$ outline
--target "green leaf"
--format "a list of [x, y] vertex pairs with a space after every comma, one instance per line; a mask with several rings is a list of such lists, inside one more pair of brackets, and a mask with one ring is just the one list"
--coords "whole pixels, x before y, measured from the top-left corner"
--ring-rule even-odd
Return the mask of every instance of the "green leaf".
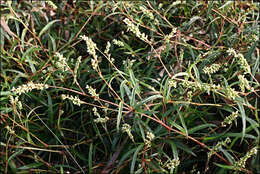
[[119, 108], [117, 118], [117, 124], [116, 125], [117, 131], [119, 131], [120, 121], [121, 123], [122, 113], [123, 104], [122, 100], [119, 104]]
[[140, 144], [137, 148], [133, 156], [133, 158], [131, 164], [130, 173], [133, 174], [134, 174], [135, 165], [137, 158], [137, 156], [139, 152], [143, 147], [143, 144]]
[[120, 167], [125, 160], [126, 159], [133, 153], [134, 153], [137, 148], [133, 148], [135, 149], [132, 149], [126, 152], [122, 157], [119, 162], [117, 166]]
[[246, 117], [244, 107], [242, 103], [241, 102], [237, 102], [237, 104], [239, 107], [242, 119], [242, 135], [241, 144], [243, 140], [245, 135], [246, 125]]
[[149, 102], [149, 101], [154, 100], [160, 98], [164, 98], [160, 95], [155, 95], [151, 96], [139, 102], [138, 103], [135, 107], [137, 107]]
[[182, 133], [185, 133], [188, 137], [187, 125], [186, 127], [185, 121], [181, 113], [177, 110], [178, 111], [178, 115], [180, 119], [182, 126], [183, 127], [185, 132]]
[[136, 86], [135, 86], [132, 91], [131, 93], [130, 102], [130, 106], [134, 106], [136, 103], [135, 97], [136, 93]]
[[173, 140], [165, 140], [165, 142], [169, 143], [171, 146], [173, 155], [175, 159], [178, 158], [178, 152], [175, 144]]
[[227, 165], [226, 165], [215, 163], [214, 164], [222, 168], [231, 170], [235, 167]]
[[91, 143], [89, 149], [88, 161], [89, 173], [90, 174], [92, 174], [92, 157], [93, 147], [93, 143]]
[[120, 85], [120, 92], [121, 98], [124, 102], [124, 87], [126, 86], [125, 83], [127, 83], [127, 80], [123, 80]]
[[190, 134], [191, 134], [199, 130], [200, 130], [210, 127], [218, 127], [216, 125], [212, 124], [202, 124], [204, 125], [199, 125], [189, 129], [188, 132]]
[[60, 21], [59, 19], [55, 20], [54, 20], [48, 23], [40, 32], [38, 36], [40, 38], [42, 34], [48, 30], [54, 23]]
[[35, 163], [33, 163], [19, 167], [18, 169], [21, 170], [26, 170], [39, 167], [43, 165], [45, 163], [39, 162]]

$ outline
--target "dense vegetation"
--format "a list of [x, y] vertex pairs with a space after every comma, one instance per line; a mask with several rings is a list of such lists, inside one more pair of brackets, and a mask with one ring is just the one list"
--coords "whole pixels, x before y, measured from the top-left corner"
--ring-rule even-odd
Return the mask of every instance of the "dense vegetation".
[[260, 81], [259, 18], [259, 3], [243, 1], [140, 1], [24, 1], [1, 1], [1, 74], [0, 173], [69, 173], [108, 174], [145, 173], [149, 174], [174, 173], [178, 174], [219, 173], [223, 174], [234, 173], [260, 173], [259, 136], [259, 85]]

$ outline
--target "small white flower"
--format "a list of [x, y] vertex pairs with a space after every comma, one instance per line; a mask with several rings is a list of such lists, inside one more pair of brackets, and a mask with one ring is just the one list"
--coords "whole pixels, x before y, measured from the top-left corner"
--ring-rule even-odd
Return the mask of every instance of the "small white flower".
[[81, 39], [82, 37], [83, 41], [84, 39], [87, 45], [87, 50], [89, 54], [93, 56], [96, 61], [97, 59], [96, 51], [97, 47], [96, 45], [92, 40], [92, 39], [84, 35], [81, 35], [80, 37]]
[[107, 42], [106, 48], [104, 52], [106, 55], [109, 55], [110, 48], [111, 46], [110, 42]]
[[126, 30], [129, 30], [135, 34], [138, 38], [146, 42], [150, 43], [150, 41], [149, 41], [147, 36], [143, 33], [141, 33], [138, 27], [139, 26], [134, 25], [128, 18], [126, 18], [123, 20], [125, 24], [127, 24], [128, 29]]
[[66, 58], [63, 57], [63, 55], [57, 52], [57, 53], [54, 55], [58, 57], [58, 60], [56, 64], [58, 68], [62, 70], [64, 73], [64, 71], [68, 71], [69, 69], [68, 70], [68, 65], [66, 61]]
[[114, 44], [120, 47], [124, 47], [124, 43], [121, 41], [114, 39], [112, 40], [113, 44]]
[[166, 166], [169, 170], [172, 169], [176, 168], [180, 163], [179, 158], [175, 158], [177, 159], [169, 160], [166, 165]]
[[16, 88], [13, 87], [12, 90], [13, 93], [16, 94], [21, 95], [22, 93], [26, 93], [32, 91], [34, 89], [36, 89], [41, 90], [46, 89], [50, 87], [46, 84], [39, 84], [41, 83], [34, 84], [33, 82], [29, 82], [26, 84], [24, 84]]
[[79, 106], [83, 103], [84, 103], [84, 102], [80, 100], [77, 96], [74, 97], [71, 95], [72, 96], [63, 94], [62, 93], [61, 97], [63, 100], [68, 99], [72, 101], [72, 103]]
[[134, 142], [134, 138], [131, 132], [131, 126], [129, 124], [125, 123], [123, 124], [121, 130], [122, 128], [122, 132], [126, 132], [132, 141]]
[[87, 84], [86, 89], [88, 89], [89, 94], [93, 97], [94, 97], [94, 100], [96, 100], [100, 97], [99, 96], [96, 92], [96, 89], [92, 88], [92, 87], [88, 85]]
[[212, 74], [216, 73], [220, 68], [222, 66], [219, 64], [212, 64], [211, 66], [205, 67], [203, 69], [204, 73], [209, 75]]

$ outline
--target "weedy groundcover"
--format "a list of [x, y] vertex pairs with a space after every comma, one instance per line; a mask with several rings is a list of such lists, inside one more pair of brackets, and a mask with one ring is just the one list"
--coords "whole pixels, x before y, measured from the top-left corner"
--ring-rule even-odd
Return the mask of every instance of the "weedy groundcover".
[[260, 74], [259, 65], [260, 61], [259, 42], [259, 3], [251, 1], [130, 1], [76, 1], [1, 1], [1, 102], [0, 173], [65, 173], [112, 174], [129, 173], [134, 174], [143, 173], [152, 174], [173, 173], [178, 174], [219, 173], [223, 174], [236, 173], [260, 173], [259, 136], [259, 92]]

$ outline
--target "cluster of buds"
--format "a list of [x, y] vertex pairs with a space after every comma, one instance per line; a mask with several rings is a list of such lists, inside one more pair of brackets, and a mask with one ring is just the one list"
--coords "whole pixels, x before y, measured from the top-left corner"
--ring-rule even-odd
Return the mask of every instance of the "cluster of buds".
[[245, 168], [246, 162], [250, 157], [257, 154], [257, 147], [252, 148], [249, 152], [248, 151], [244, 157], [240, 158], [240, 160], [234, 163], [234, 166], [235, 170], [240, 170], [241, 168]]
[[41, 90], [46, 89], [50, 87], [46, 84], [42, 84], [40, 83], [34, 84], [33, 82], [29, 82], [26, 84], [24, 84], [16, 88], [13, 87], [12, 90], [13, 93], [20, 95], [23, 93], [26, 93], [32, 91], [34, 89], [36, 89]]
[[10, 97], [10, 102], [15, 109], [17, 104], [18, 106], [18, 107], [21, 111], [22, 108], [22, 104], [20, 100], [19, 102], [19, 97], [17, 96], [14, 98], [11, 94]]
[[152, 20], [154, 20], [154, 18], [153, 13], [149, 11], [146, 7], [142, 6], [140, 6], [139, 9], [148, 17]]
[[239, 53], [237, 54], [235, 50], [233, 48], [229, 48], [227, 51], [229, 55], [232, 55], [236, 58], [238, 58], [241, 69], [244, 70], [245, 75], [246, 73], [250, 73], [251, 71], [250, 67], [247, 61], [244, 57], [243, 54]]
[[134, 138], [131, 132], [131, 126], [129, 124], [125, 123], [123, 124], [121, 130], [122, 128], [122, 132], [126, 132], [132, 141], [134, 142]]
[[238, 92], [236, 92], [233, 88], [229, 87], [227, 87], [225, 91], [227, 98], [231, 100], [235, 100], [236, 97], [239, 97]]
[[135, 25], [127, 18], [125, 18], [124, 21], [125, 25], [126, 23], [128, 28], [127, 30], [129, 30], [134, 33], [137, 37], [144, 41], [149, 43], [151, 41], [149, 41], [147, 36], [145, 34], [140, 32], [139, 27]]
[[98, 66], [98, 58], [96, 52], [97, 47], [95, 43], [92, 40], [92, 39], [84, 35], [80, 36], [81, 40], [82, 39], [86, 42], [87, 46], [87, 50], [89, 54], [93, 56], [94, 59], [91, 59], [91, 61], [93, 69], [95, 69], [96, 70]]
[[166, 162], [166, 167], [170, 170], [176, 168], [178, 166], [179, 166], [180, 163], [179, 158], [175, 158], [177, 159], [172, 159], [171, 161], [171, 159]]
[[177, 28], [174, 27], [169, 35], [167, 35], [166, 34], [165, 39], [168, 44], [170, 40], [174, 35], [177, 31]]
[[97, 46], [96, 45], [92, 40], [92, 39], [84, 35], [82, 35], [79, 37], [85, 41], [87, 45], [87, 49], [88, 53], [94, 57], [96, 60], [97, 58], [96, 52]]
[[124, 47], [124, 43], [121, 41], [114, 39], [112, 40], [113, 44], [114, 44], [120, 47]]
[[68, 99], [72, 101], [72, 103], [79, 106], [84, 103], [84, 102], [80, 100], [77, 96], [74, 97], [71, 95], [72, 96], [63, 94], [62, 93], [61, 97], [63, 100]]
[[226, 117], [222, 123], [221, 122], [222, 127], [226, 127], [228, 123], [229, 126], [232, 122], [233, 121], [238, 117], [238, 111], [235, 112], [233, 112], [230, 116]]
[[209, 75], [212, 74], [216, 73], [220, 68], [222, 66], [219, 64], [212, 64], [212, 65], [208, 67], [204, 67], [203, 70], [204, 73]]
[[245, 88], [249, 90], [252, 90], [253, 89], [249, 84], [248, 80], [243, 76], [245, 75], [239, 75], [238, 78], [240, 83], [239, 84], [240, 88], [242, 92], [245, 92]]
[[92, 87], [88, 85], [87, 84], [86, 89], [88, 89], [89, 94], [93, 97], [94, 97], [94, 100], [97, 100], [99, 98], [99, 94], [96, 93], [96, 89], [92, 88]]
[[217, 85], [213, 84], [203, 83], [197, 81], [193, 82], [186, 80], [181, 83], [183, 87], [192, 89], [194, 92], [195, 90], [206, 91], [208, 94], [209, 96], [210, 92], [210, 91], [215, 92], [219, 90], [221, 90], [221, 86], [219, 84]]
[[223, 146], [227, 146], [227, 144], [231, 143], [231, 141], [229, 137], [228, 137], [223, 141], [218, 142], [216, 146], [213, 147], [210, 151], [209, 153], [208, 151], [208, 159], [212, 158], [210, 157], [215, 153], [213, 152], [218, 152]]
[[66, 58], [63, 57], [63, 55], [57, 52], [57, 53], [54, 55], [58, 57], [58, 60], [56, 64], [58, 68], [62, 70], [63, 72], [68, 70], [68, 65], [66, 61]]
[[170, 79], [168, 83], [169, 87], [173, 87], [176, 88], [177, 86], [177, 81], [173, 79], [171, 79], [171, 81]]
[[106, 123], [109, 119], [106, 115], [103, 119], [97, 111], [97, 109], [95, 106], [93, 109], [94, 115], [98, 117], [99, 118], [94, 119], [94, 122], [97, 123]]
[[111, 62], [113, 63], [114, 62], [114, 58], [111, 58], [111, 54], [109, 54], [110, 49], [111, 45], [110, 42], [107, 42], [106, 48], [104, 52], [107, 56], [107, 59]]
[[106, 55], [109, 55], [110, 48], [111, 46], [110, 42], [107, 42], [106, 48], [104, 52]]
[[151, 132], [147, 132], [146, 137], [144, 140], [144, 142], [147, 147], [147, 148], [151, 147], [151, 143], [152, 141], [155, 137], [155, 135]]

